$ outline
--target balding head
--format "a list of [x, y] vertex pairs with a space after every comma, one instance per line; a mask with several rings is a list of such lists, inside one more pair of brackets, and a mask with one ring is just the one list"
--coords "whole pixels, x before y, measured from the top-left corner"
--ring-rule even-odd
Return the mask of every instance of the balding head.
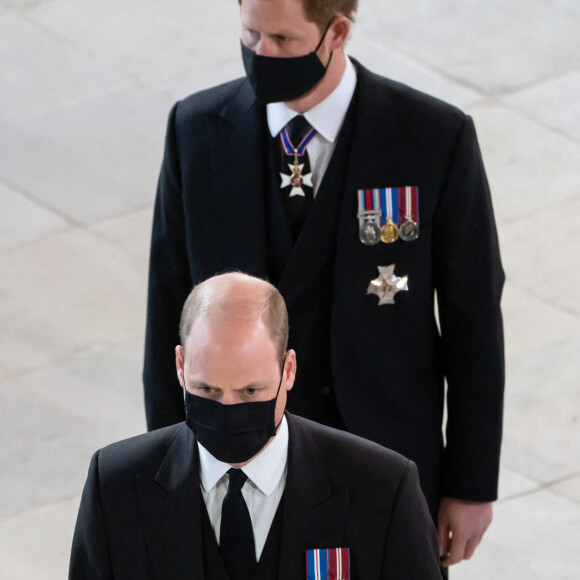
[[261, 279], [243, 273], [233, 272], [212, 277], [195, 286], [184, 304], [180, 324], [180, 335], [182, 347], [185, 349], [194, 322], [206, 316], [212, 324], [227, 327], [236, 327], [257, 321], [261, 321], [267, 329], [278, 354], [278, 360], [282, 361], [287, 350], [288, 336], [288, 318], [286, 306], [283, 297], [273, 285]]

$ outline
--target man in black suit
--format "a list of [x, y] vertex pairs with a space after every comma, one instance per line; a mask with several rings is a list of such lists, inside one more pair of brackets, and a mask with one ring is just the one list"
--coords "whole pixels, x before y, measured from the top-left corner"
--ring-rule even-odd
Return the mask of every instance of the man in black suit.
[[[181, 345], [176, 347], [177, 372], [185, 398], [187, 421], [108, 446], [94, 454], [81, 503], [73, 542], [70, 580], [119, 578], [136, 579], [296, 580], [302, 578], [369, 580], [377, 579], [424, 580], [440, 578], [437, 539], [413, 462], [368, 440], [285, 413], [287, 394], [293, 386], [297, 366], [295, 351], [287, 350], [288, 324], [284, 299], [270, 283], [239, 273], [219, 275], [197, 286], [186, 301], [181, 321]], [[306, 575], [309, 570], [328, 558], [319, 575]], [[341, 575], [325, 575], [327, 566], [341, 568]]]
[[[174, 106], [169, 119], [165, 155], [158, 188], [152, 237], [144, 386], [149, 429], [182, 421], [183, 411], [171, 360], [181, 306], [192, 285], [227, 269], [239, 269], [271, 280], [284, 296], [291, 316], [290, 345], [300, 356], [301, 365], [287, 408], [293, 413], [357, 434], [406, 455], [418, 465], [422, 487], [438, 529], [444, 565], [470, 557], [491, 520], [492, 501], [496, 499], [501, 435], [504, 373], [502, 323], [499, 303], [504, 279], [488, 186], [472, 121], [457, 109], [393, 81], [375, 75], [343, 53], [356, 0], [241, 0], [242, 48], [248, 76], [188, 97]], [[445, 377], [448, 383], [446, 441], [442, 434]], [[302, 134], [292, 119], [299, 112], [311, 126]], [[433, 310], [436, 293], [440, 326]]]

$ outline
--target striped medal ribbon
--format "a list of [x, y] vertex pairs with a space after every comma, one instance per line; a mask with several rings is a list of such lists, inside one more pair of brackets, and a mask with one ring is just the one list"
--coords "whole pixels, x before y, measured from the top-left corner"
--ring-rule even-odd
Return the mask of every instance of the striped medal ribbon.
[[307, 576], [306, 580], [350, 580], [350, 553], [349, 548], [334, 548], [330, 549], [315, 549], [306, 551]]

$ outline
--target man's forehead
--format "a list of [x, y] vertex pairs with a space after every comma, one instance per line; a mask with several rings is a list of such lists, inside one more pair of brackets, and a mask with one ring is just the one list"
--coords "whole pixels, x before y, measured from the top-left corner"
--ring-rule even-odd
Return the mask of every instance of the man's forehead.
[[252, 308], [233, 308], [226, 306], [227, 307], [213, 309], [199, 314], [193, 322], [191, 329], [190, 336], [195, 332], [200, 333], [212, 332], [219, 333], [223, 331], [242, 332], [246, 332], [253, 333], [257, 330], [265, 327], [259, 312]]
[[184, 360], [190, 380], [209, 381], [208, 386], [222, 386], [223, 376], [228, 376], [232, 385], [238, 384], [238, 381], [263, 383], [265, 374], [278, 365], [278, 351], [265, 326], [259, 320], [246, 328], [225, 323], [212, 326], [212, 321], [206, 319], [193, 326], [184, 348]]
[[219, 312], [211, 314], [203, 314], [194, 320], [190, 330], [189, 335], [184, 346], [187, 351], [198, 350], [213, 346], [219, 346], [225, 349], [235, 349], [242, 348], [249, 343], [258, 345], [261, 350], [268, 350], [268, 342], [274, 347], [269, 331], [263, 320], [254, 313], [231, 316], [224, 312]]

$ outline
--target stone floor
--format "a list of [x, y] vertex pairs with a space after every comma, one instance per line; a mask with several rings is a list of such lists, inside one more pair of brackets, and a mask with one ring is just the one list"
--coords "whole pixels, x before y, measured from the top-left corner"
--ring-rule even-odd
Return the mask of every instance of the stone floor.
[[[54, 580], [66, 577], [71, 537], [81, 490], [92, 451], [109, 442], [145, 430], [140, 377], [142, 353], [148, 244], [153, 200], [168, 109], [176, 98], [241, 73], [237, 8], [234, 0], [168, 0], [0, 0], [0, 498], [0, 578], [4, 580]], [[572, 0], [414, 0], [362, 0], [349, 51], [369, 67], [461, 106], [475, 118], [492, 187], [508, 281], [503, 299], [507, 341], [507, 393], [500, 497], [494, 522], [472, 560], [455, 568], [453, 579], [571, 580], [580, 578], [580, 66], [580, 3]]]

